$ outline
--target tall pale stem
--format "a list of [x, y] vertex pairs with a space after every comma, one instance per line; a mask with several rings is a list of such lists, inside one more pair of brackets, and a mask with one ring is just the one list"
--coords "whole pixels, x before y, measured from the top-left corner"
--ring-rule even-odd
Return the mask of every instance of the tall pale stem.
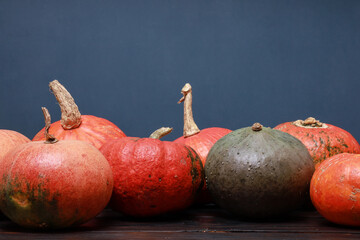
[[188, 83], [182, 88], [181, 92], [183, 96], [178, 103], [184, 102], [184, 126], [183, 135], [184, 137], [188, 137], [196, 134], [201, 131], [200, 130], [196, 124], [193, 117], [192, 106], [192, 89], [191, 85]]

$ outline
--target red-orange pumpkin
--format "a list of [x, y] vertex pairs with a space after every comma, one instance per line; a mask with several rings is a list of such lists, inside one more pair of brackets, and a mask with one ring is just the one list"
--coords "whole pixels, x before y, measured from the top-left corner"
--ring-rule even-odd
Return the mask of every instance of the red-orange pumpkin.
[[305, 120], [298, 120], [294, 122], [287, 122], [279, 125], [274, 128], [290, 134], [296, 137], [306, 146], [310, 153], [314, 161], [315, 167], [316, 169], [319, 164], [327, 158], [340, 153], [360, 153], [360, 145], [352, 135], [348, 132], [338, 127], [328, 124], [322, 123], [315, 119], [311, 117]]
[[313, 204], [320, 214], [330, 221], [338, 224], [354, 226], [360, 226], [360, 154], [355, 154], [343, 153], [329, 158], [318, 166], [312, 178], [310, 188], [310, 195]]
[[[60, 140], [78, 140], [85, 141], [93, 145], [98, 149], [107, 141], [113, 139], [121, 138], [126, 136], [115, 124], [105, 119], [90, 115], [81, 115], [79, 110], [72, 97], [68, 91], [56, 80], [49, 83], [50, 88], [54, 94], [61, 108], [61, 120], [53, 123], [50, 129], [50, 134], [54, 135]], [[45, 128], [38, 132], [32, 140], [35, 141], [45, 140]]]
[[30, 139], [18, 132], [10, 130], [1, 129], [0, 132], [0, 159], [2, 159], [6, 154], [7, 153], [15, 147], [22, 144], [29, 142], [30, 142]]
[[[0, 161], [0, 207], [4, 214], [16, 223], [24, 227], [33, 228], [58, 229], [81, 224], [94, 217], [104, 209], [111, 196], [113, 185], [113, 178], [111, 169], [107, 161], [100, 151], [90, 144], [82, 141], [72, 140], [58, 140], [47, 134], [47, 141], [35, 141], [24, 144], [13, 149]], [[50, 118], [48, 114], [47, 119], [47, 130], [50, 125]]]
[[110, 201], [110, 206], [115, 210], [134, 217], [147, 217], [185, 209], [192, 204], [196, 196], [203, 184], [203, 167], [199, 158], [194, 150], [184, 145], [172, 142], [162, 141], [158, 139], [172, 130], [166, 129], [160, 129], [150, 136], [150, 138], [141, 138], [127, 137], [105, 143], [100, 150], [108, 160], [112, 169], [114, 177], [114, 187], [112, 197]]
[[[203, 165], [205, 165], [206, 159], [209, 152], [211, 148], [215, 143], [218, 140], [227, 134], [231, 132], [231, 130], [223, 128], [215, 127], [208, 128], [200, 130], [196, 124], [193, 118], [192, 107], [192, 88], [188, 82], [183, 88], [181, 92], [184, 96], [179, 102], [184, 102], [184, 127], [183, 136], [173, 141], [179, 143], [189, 146], [195, 150], [199, 155]], [[203, 203], [207, 203], [211, 202], [211, 198], [206, 188], [206, 183], [204, 186], [199, 196], [198, 202]]]

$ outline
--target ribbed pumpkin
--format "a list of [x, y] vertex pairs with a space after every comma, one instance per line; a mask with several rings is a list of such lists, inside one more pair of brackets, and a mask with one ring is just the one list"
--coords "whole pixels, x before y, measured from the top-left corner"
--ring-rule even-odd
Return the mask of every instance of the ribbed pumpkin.
[[329, 158], [318, 166], [311, 180], [310, 193], [311, 199], [313, 204], [320, 214], [333, 223], [354, 226], [360, 226], [360, 154], [356, 154], [342, 153]]
[[18, 132], [11, 130], [1, 129], [0, 132], [0, 159], [2, 159], [6, 154], [7, 153], [15, 147], [17, 146], [25, 143], [30, 142], [30, 139]]
[[298, 120], [294, 122], [287, 122], [279, 125], [274, 128], [292, 135], [299, 139], [306, 146], [310, 153], [314, 161], [315, 168], [323, 161], [327, 158], [335, 155], [341, 153], [360, 153], [360, 145], [352, 135], [348, 132], [338, 127], [328, 124], [322, 123], [314, 118], [310, 117], [305, 120]]
[[[173, 141], [179, 143], [189, 146], [195, 150], [199, 156], [204, 166], [209, 152], [214, 143], [221, 138], [227, 134], [231, 132], [231, 130], [223, 128], [217, 127], [213, 127], [200, 130], [196, 124], [193, 117], [192, 104], [192, 86], [188, 83], [182, 88], [181, 92], [184, 96], [180, 99], [179, 103], [184, 102], [184, 125], [183, 136]], [[200, 194], [198, 199], [199, 203], [207, 203], [211, 202], [210, 196], [206, 188], [206, 183], [204, 186]]]
[[104, 209], [111, 196], [113, 185], [113, 178], [111, 169], [107, 161], [100, 151], [90, 144], [82, 141], [72, 140], [58, 140], [47, 133], [51, 120], [47, 110], [43, 109], [46, 120], [46, 141], [33, 141], [17, 147], [4, 156], [0, 163], [0, 208], [4, 214], [17, 224], [29, 228], [56, 229], [79, 225], [94, 217]]
[[[113, 139], [121, 138], [126, 136], [115, 124], [105, 119], [90, 115], [81, 115], [77, 105], [75, 104], [74, 100], [68, 91], [56, 80], [52, 81], [49, 86], [56, 98], [61, 108], [61, 120], [53, 123], [50, 129], [50, 134], [54, 135], [60, 140], [78, 140], [85, 141], [93, 145], [98, 149], [107, 141]], [[32, 140], [35, 141], [45, 140], [44, 129], [38, 132]]]
[[114, 176], [114, 187], [110, 205], [115, 210], [134, 217], [147, 217], [185, 209], [192, 204], [196, 196], [203, 184], [203, 168], [200, 159], [194, 150], [182, 144], [158, 140], [172, 130], [168, 128], [163, 128], [151, 134], [150, 138], [141, 138], [127, 137], [105, 143], [100, 150], [110, 163]]
[[208, 189], [215, 203], [232, 213], [240, 217], [256, 219], [267, 218], [283, 215], [295, 209], [304, 203], [309, 197], [309, 186], [314, 167], [312, 159], [304, 145], [296, 138], [286, 133], [276, 130], [268, 128], [263, 128], [261, 124], [256, 123], [251, 127], [244, 128], [233, 131], [217, 141], [209, 152], [205, 166], [205, 173]]

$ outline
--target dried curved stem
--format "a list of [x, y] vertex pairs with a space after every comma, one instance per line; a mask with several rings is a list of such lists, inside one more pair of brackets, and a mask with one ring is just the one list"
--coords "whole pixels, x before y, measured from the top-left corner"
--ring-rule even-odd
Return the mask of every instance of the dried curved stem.
[[173, 128], [167, 127], [163, 127], [159, 129], [158, 129], [152, 133], [149, 137], [150, 138], [155, 139], [159, 139], [163, 137], [172, 132]]
[[61, 110], [61, 124], [64, 129], [73, 129], [79, 127], [81, 123], [81, 114], [73, 98], [69, 92], [65, 89], [65, 87], [56, 80], [55, 80], [51, 82], [50, 81], [49, 86], [52, 92], [55, 96], [60, 106]]
[[44, 115], [45, 123], [45, 139], [46, 139], [45, 143], [51, 143], [49, 144], [55, 143], [59, 140], [54, 137], [54, 136], [49, 133], [49, 131], [51, 124], [51, 117], [47, 108], [43, 107], [41, 108]]

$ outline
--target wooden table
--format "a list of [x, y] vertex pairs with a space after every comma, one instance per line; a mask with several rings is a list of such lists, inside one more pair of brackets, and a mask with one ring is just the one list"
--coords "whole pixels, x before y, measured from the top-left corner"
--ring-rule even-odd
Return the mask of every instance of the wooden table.
[[83, 239], [197, 239], [297, 239], [324, 239], [328, 240], [355, 239], [360, 239], [360, 228], [354, 228], [339, 226], [330, 223], [323, 218], [314, 210], [297, 211], [293, 213], [285, 219], [265, 222], [252, 222], [240, 220], [233, 217], [215, 206], [212, 205], [204, 207], [198, 208], [193, 207], [179, 214], [144, 220], [131, 219], [113, 211], [106, 209], [96, 218], [85, 224], [73, 229], [64, 230], [50, 233], [31, 231], [21, 228], [5, 218], [1, 219], [0, 224], [0, 239], [74, 239], [78, 240]]

